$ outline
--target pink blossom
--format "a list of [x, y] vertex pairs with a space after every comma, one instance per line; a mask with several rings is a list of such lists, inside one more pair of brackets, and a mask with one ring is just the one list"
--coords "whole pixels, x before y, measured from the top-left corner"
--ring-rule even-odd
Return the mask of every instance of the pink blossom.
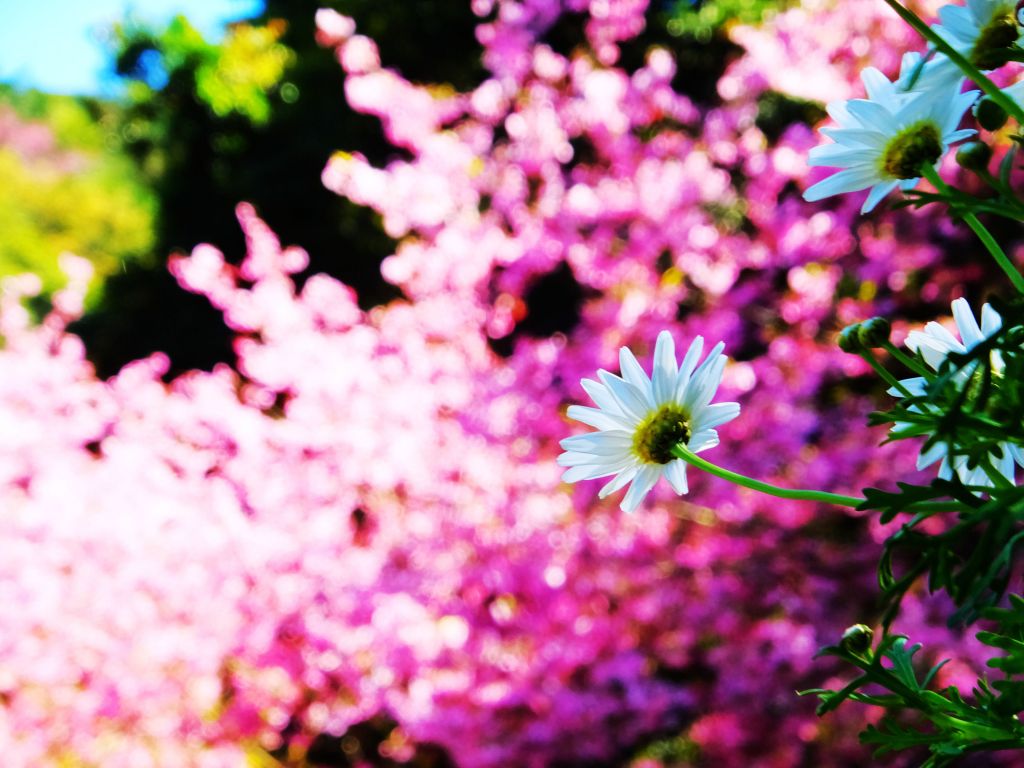
[[[84, 273], [70, 261], [71, 281], [41, 324], [34, 323], [22, 300], [39, 290], [38, 279], [9, 279], [0, 295], [0, 509], [0, 692], [0, 743], [11, 765], [238, 766], [256, 749], [304, 748], [319, 734], [340, 737], [375, 717], [395, 722], [382, 750], [399, 762], [434, 744], [464, 768], [622, 763], [653, 737], [683, 734], [706, 766], [863, 765], [859, 710], [839, 711], [823, 728], [795, 689], [829, 685], [837, 670], [810, 657], [851, 623], [872, 619], [879, 527], [858, 513], [766, 498], [696, 473], [686, 502], [657, 489], [640, 515], [624, 517], [593, 488], [559, 483], [558, 441], [572, 431], [563, 409], [583, 396], [578, 380], [614, 363], [622, 344], [648, 360], [658, 331], [725, 340], [733, 357], [721, 394], [744, 405], [719, 449], [720, 463], [780, 484], [848, 492], [913, 476], [914, 446], [875, 446], [884, 436], [860, 426], [875, 405], [862, 364], [834, 346], [839, 327], [876, 313], [896, 316], [944, 296], [973, 269], [943, 251], [934, 235], [953, 236], [930, 210], [858, 218], [856, 201], [802, 202], [811, 128], [796, 124], [770, 137], [758, 126], [756, 96], [769, 87], [811, 97], [853, 91], [861, 37], [873, 34], [871, 56], [894, 63], [909, 40], [896, 19], [859, 2], [786, 11], [765, 30], [733, 30], [745, 50], [719, 82], [722, 104], [700, 106], [671, 88], [676, 63], [659, 48], [633, 73], [617, 66], [619, 45], [642, 31], [647, 2], [475, 0], [478, 31], [490, 77], [472, 93], [442, 96], [402, 79], [344, 17], [318, 15], [322, 41], [338, 47], [351, 106], [379, 118], [386, 137], [407, 154], [379, 168], [357, 154], [336, 154], [323, 171], [327, 187], [377, 212], [398, 244], [381, 269], [406, 297], [364, 312], [351, 289], [322, 274], [295, 285], [307, 255], [282, 245], [249, 205], [238, 206], [248, 251], [238, 265], [209, 244], [170, 262], [182, 288], [205, 295], [234, 330], [237, 364], [164, 380], [170, 363], [162, 354], [135, 361], [109, 380], [98, 379], [66, 324], [80, 312]], [[965, 661], [948, 680], [969, 681], [979, 650], [942, 626], [942, 606], [912, 594], [898, 629]], [[582, 12], [587, 47], [557, 52], [539, 40], [564, 11]], [[797, 83], [777, 80], [794, 60], [815, 74]]]

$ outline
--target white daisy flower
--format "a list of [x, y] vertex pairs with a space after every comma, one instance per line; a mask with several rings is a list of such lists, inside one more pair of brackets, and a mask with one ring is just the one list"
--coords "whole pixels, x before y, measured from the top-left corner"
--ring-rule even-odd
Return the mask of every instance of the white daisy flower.
[[567, 416], [596, 428], [598, 432], [569, 437], [560, 442], [566, 452], [558, 456], [558, 463], [569, 468], [562, 476], [566, 483], [615, 475], [599, 492], [600, 499], [632, 483], [619, 507], [626, 512], [634, 511], [662, 475], [677, 494], [687, 494], [686, 462], [673, 456], [670, 450], [680, 442], [696, 454], [719, 444], [715, 428], [737, 417], [741, 408], [736, 402], [709, 404], [720, 383], [727, 357], [721, 354], [725, 344], [717, 344], [701, 364], [697, 365], [703, 349], [703, 339], [699, 336], [692, 342], [681, 365], [677, 366], [673, 338], [667, 330], [658, 335], [654, 353], [653, 374], [650, 379], [627, 347], [620, 349], [621, 378], [602, 369], [598, 373], [599, 382], [584, 378], [581, 383], [598, 408], [570, 405]]
[[872, 188], [861, 210], [863, 214], [873, 209], [885, 196], [898, 187], [904, 190], [912, 189], [918, 182], [922, 165], [927, 162], [937, 166], [950, 144], [973, 135], [977, 131], [956, 129], [963, 115], [976, 99], [977, 91], [958, 93], [959, 84], [949, 88], [941, 78], [931, 80], [935, 87], [905, 92], [876, 69], [868, 68], [861, 74], [869, 98], [831, 103], [827, 111], [840, 127], [821, 130], [835, 142], [813, 148], [808, 155], [808, 165], [844, 169], [808, 188], [803, 195], [805, 200], [815, 201], [838, 194]]
[[[922, 331], [911, 331], [905, 343], [910, 350], [921, 355], [927, 365], [938, 372], [949, 353], [965, 353], [1000, 329], [1003, 323], [998, 313], [987, 304], [983, 305], [980, 327], [969, 304], [963, 297], [952, 302], [952, 311], [959, 335], [959, 339], [937, 322], [929, 322]], [[968, 468], [968, 456], [960, 455], [951, 458], [948, 443], [937, 442], [918, 456], [917, 469], [923, 469], [942, 459], [938, 477], [950, 480], [955, 472], [964, 484], [989, 487], [994, 483], [981, 466]], [[999, 446], [1002, 455], [989, 454], [990, 463], [996, 471], [1011, 482], [1015, 482], [1015, 462], [1024, 466], [1024, 453], [1018, 445], [1003, 441]], [[902, 380], [900, 384], [914, 396], [926, 395], [927, 381], [922, 376]], [[956, 379], [959, 386], [970, 386], [973, 370], [968, 366], [957, 372]], [[1004, 368], [1001, 356], [993, 354], [991, 361], [992, 372], [997, 379], [1001, 376]], [[909, 422], [896, 422], [893, 431], [912, 426]], [[900, 396], [904, 395], [897, 387], [888, 389], [889, 395]]]
[[[932, 26], [932, 30], [945, 40], [954, 49], [981, 70], [988, 71], [999, 67], [1006, 63], [1004, 53], [1011, 47], [1021, 42], [1023, 36], [1016, 15], [1016, 0], [967, 0], [966, 6], [956, 5], [946, 5], [939, 10], [940, 23]], [[956, 65], [943, 57], [942, 65], [956, 69]]]

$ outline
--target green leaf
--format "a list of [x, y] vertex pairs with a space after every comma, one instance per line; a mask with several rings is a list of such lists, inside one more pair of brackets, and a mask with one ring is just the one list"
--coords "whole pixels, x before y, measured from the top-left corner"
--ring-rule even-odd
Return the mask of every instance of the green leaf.
[[999, 170], [999, 179], [1004, 186], [1009, 186], [1015, 160], [1019, 145], [1015, 142], [1008, 150], [1000, 163]]
[[920, 650], [921, 645], [917, 643], [907, 648], [907, 638], [899, 637], [885, 654], [892, 662], [892, 670], [895, 675], [904, 685], [913, 690], [920, 690], [920, 686], [913, 668], [912, 660], [914, 655]]
[[950, 484], [945, 481], [937, 480], [932, 485], [923, 486], [902, 482], [897, 482], [897, 493], [876, 488], [866, 488], [862, 490], [865, 500], [856, 508], [862, 511], [877, 510], [882, 512], [881, 520], [883, 524], [891, 521], [897, 514], [906, 511], [911, 505], [948, 497], [948, 488]]

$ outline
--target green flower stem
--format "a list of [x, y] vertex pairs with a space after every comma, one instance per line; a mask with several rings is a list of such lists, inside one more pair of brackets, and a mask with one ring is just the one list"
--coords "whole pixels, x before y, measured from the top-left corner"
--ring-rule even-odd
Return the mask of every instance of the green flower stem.
[[921, 376], [927, 376], [930, 372], [915, 358], [908, 355], [898, 348], [890, 341], [886, 341], [882, 346], [892, 357], [913, 372]]
[[[1016, 268], [989, 232], [973, 213], [953, 208], [951, 209], [964, 220], [976, 234], [1000, 267], [1001, 267], [1019, 293], [1024, 293], [1024, 278]], [[940, 193], [951, 194], [952, 190], [940, 177], [937, 171], [928, 163], [923, 163], [922, 168], [922, 174]]]
[[682, 444], [678, 444], [671, 449], [673, 455], [700, 469], [737, 485], [769, 495], [781, 498], [799, 500], [816, 501], [854, 508], [864, 502], [863, 498], [847, 496], [820, 491], [788, 489], [782, 488], [724, 469], [701, 458]]
[[[821, 491], [781, 488], [720, 467], [698, 456], [682, 444], [677, 444], [670, 450], [673, 455], [698, 468], [734, 484], [772, 496], [789, 499], [814, 501], [856, 508], [865, 502], [864, 498], [848, 496]], [[960, 502], [954, 501], [919, 502], [909, 505], [905, 511], [909, 513], [933, 513], [951, 511], [961, 511], [964, 507]]]
[[1019, 124], [1024, 125], [1024, 110], [1015, 101], [1000, 90], [998, 86], [962, 55], [953, 48], [912, 11], [907, 8], [898, 0], [884, 0], [888, 5], [909, 25], [925, 38], [939, 51], [955, 63], [965, 75], [978, 85], [982, 90], [1008, 114], [1013, 116]]
[[[977, 198], [972, 198], [966, 195], [958, 194], [952, 199], [940, 194], [915, 190], [910, 190], [905, 193], [912, 199], [914, 205], [918, 207], [930, 202], [943, 202], [960, 211], [965, 209], [980, 213], [989, 213], [1018, 222], [1024, 219], [1024, 206], [1008, 206]], [[950, 191], [957, 193], [956, 189]]]
[[858, 354], [875, 370], [877, 374], [891, 386], [898, 390], [906, 398], [913, 397], [912, 393], [898, 380], [877, 361], [871, 352], [864, 350]]
[[[996, 178], [987, 168], [976, 172], [984, 181], [1001, 195], [1003, 199], [1008, 205], [997, 208], [993, 211], [1001, 215], [1018, 220], [1024, 218], [1024, 206], [1011, 188], [1000, 179]], [[1005, 207], [1005, 211], [999, 210]]]

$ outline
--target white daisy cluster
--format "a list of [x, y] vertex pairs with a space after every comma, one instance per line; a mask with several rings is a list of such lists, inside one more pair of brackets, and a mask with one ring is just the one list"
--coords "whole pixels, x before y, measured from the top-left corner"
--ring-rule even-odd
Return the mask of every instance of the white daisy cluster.
[[[964, 354], [1001, 329], [1002, 321], [998, 313], [987, 303], [982, 308], [980, 327], [968, 302], [961, 297], [952, 303], [952, 311], [959, 335], [959, 339], [938, 322], [929, 322], [922, 331], [911, 331], [905, 343], [909, 349], [920, 356], [929, 367], [938, 372], [951, 352]], [[949, 443], [938, 441], [920, 454], [917, 463], [918, 470], [930, 466], [941, 459], [939, 478], [952, 479], [954, 472], [964, 484], [992, 488], [994, 481], [981, 466], [968, 467], [968, 455], [950, 450]], [[1007, 440], [999, 444], [1000, 454], [991, 453], [988, 458], [992, 468], [1010, 482], [1015, 483], [1015, 463], [1024, 466], [1024, 452], [1019, 446]], [[914, 396], [925, 396], [929, 382], [922, 376], [900, 380], [901, 387]], [[958, 388], [969, 387], [977, 366], [965, 366], [956, 373], [954, 380]], [[1002, 357], [994, 352], [990, 360], [992, 373], [997, 381], [1002, 378], [1004, 367]], [[915, 426], [908, 422], [896, 421], [893, 431], [898, 432]], [[889, 394], [900, 397], [904, 394], [898, 387], [889, 389]]]
[[[964, 78], [956, 64], [939, 52], [926, 61], [917, 54], [905, 55], [899, 77], [892, 82], [876, 69], [868, 68], [861, 74], [868, 98], [836, 102], [828, 105], [828, 113], [838, 126], [821, 130], [834, 142], [814, 148], [809, 155], [809, 165], [843, 169], [805, 190], [804, 198], [809, 201], [871, 188], [861, 212], [871, 211], [884, 197], [897, 188], [908, 190], [917, 185], [925, 163], [936, 168], [951, 144], [977, 133], [971, 129], [957, 129], [963, 116], [976, 101], [979, 91], [961, 92]], [[1007, 52], [1023, 40], [1015, 0], [968, 0], [967, 5], [947, 5], [939, 10], [940, 22], [931, 29], [980, 70], [990, 70], [1006, 62]], [[1013, 99], [1020, 95], [1011, 88], [1007, 92]]]
[[727, 358], [722, 353], [724, 346], [721, 342], [713, 348], [703, 362], [698, 365], [703, 349], [703, 339], [699, 336], [692, 342], [681, 364], [677, 365], [673, 338], [668, 331], [662, 331], [656, 341], [652, 376], [648, 377], [630, 350], [623, 346], [620, 351], [621, 377], [602, 370], [597, 373], [601, 382], [585, 379], [580, 382], [598, 408], [575, 405], [569, 407], [567, 415], [600, 431], [562, 439], [561, 446], [567, 451], [559, 456], [558, 463], [569, 468], [562, 477], [567, 483], [615, 475], [599, 492], [601, 499], [632, 483], [620, 505], [622, 511], [633, 512], [662, 475], [678, 495], [687, 493], [686, 462], [673, 456], [672, 449], [680, 443], [696, 454], [719, 444], [719, 438], [715, 428], [737, 417], [741, 408], [736, 402], [710, 404], [721, 380]]

